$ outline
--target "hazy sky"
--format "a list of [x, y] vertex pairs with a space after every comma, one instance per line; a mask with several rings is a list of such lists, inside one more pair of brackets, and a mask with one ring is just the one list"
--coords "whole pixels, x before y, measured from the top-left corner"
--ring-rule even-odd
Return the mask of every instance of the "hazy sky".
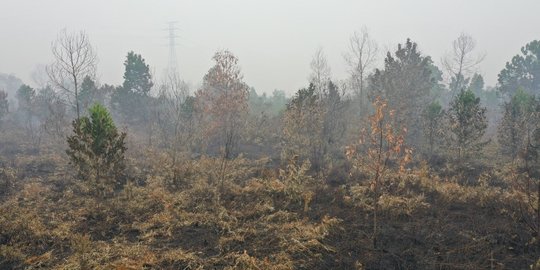
[[421, 51], [431, 56], [439, 66], [442, 54], [450, 50], [452, 41], [464, 30], [477, 40], [478, 51], [488, 54], [479, 69], [489, 85], [495, 84], [497, 75], [511, 57], [519, 52], [520, 47], [534, 39], [540, 39], [540, 0], [425, 0], [331, 1], [299, 0], [277, 1], [237, 0], [233, 1], [217, 0], [182, 1], [164, 0], [0, 0], [0, 72], [14, 74], [30, 84], [30, 74], [37, 64], [48, 64], [51, 60], [50, 45], [62, 27], [72, 31], [86, 30], [99, 56], [98, 74], [101, 82], [120, 84], [122, 80], [123, 62], [128, 51], [140, 52], [158, 76], [167, 65], [168, 47], [166, 21], [178, 21], [179, 34], [177, 53], [181, 76], [196, 86], [212, 64], [211, 57], [217, 49], [228, 49], [238, 56], [247, 83], [260, 91], [270, 92], [274, 89], [282, 89], [290, 93], [306, 85], [311, 57], [318, 47], [323, 47], [336, 79], [346, 78], [346, 66], [342, 56], [348, 45], [348, 39], [354, 30], [366, 26], [381, 48], [380, 64], [387, 48], [394, 50], [398, 42], [404, 42], [407, 37], [418, 43]]

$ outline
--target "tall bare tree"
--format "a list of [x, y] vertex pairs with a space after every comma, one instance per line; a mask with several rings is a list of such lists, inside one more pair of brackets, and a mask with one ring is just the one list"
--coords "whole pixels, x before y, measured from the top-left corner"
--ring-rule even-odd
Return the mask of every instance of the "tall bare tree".
[[351, 85], [355, 95], [358, 97], [360, 109], [363, 111], [366, 106], [365, 100], [367, 99], [365, 88], [366, 88], [365, 82], [367, 74], [370, 69], [374, 68], [377, 59], [378, 47], [377, 43], [372, 39], [366, 27], [364, 27], [359, 31], [355, 31], [349, 40], [349, 51], [344, 54], [344, 58], [348, 66], [350, 75]]
[[323, 50], [322, 47], [318, 48], [313, 56], [310, 66], [312, 71], [309, 77], [309, 81], [314, 84], [315, 88], [317, 94], [321, 96], [321, 97], [327, 95], [326, 91], [327, 85], [330, 80], [331, 76], [331, 70], [328, 64], [328, 62]]
[[47, 67], [47, 74], [52, 84], [66, 94], [69, 102], [75, 107], [77, 114], [77, 120], [80, 120], [79, 92], [83, 80], [86, 76], [93, 78], [95, 74], [97, 60], [97, 56], [91, 44], [87, 35], [84, 31], [69, 33], [63, 29], [52, 44], [51, 48], [54, 58], [54, 62]]
[[484, 60], [486, 54], [473, 54], [473, 52], [476, 47], [476, 41], [469, 35], [465, 33], [461, 33], [457, 39], [453, 41], [452, 51], [446, 54], [446, 56], [442, 59], [442, 63], [452, 81], [450, 90], [455, 91], [462, 90], [465, 86], [467, 78], [476, 71], [477, 66]]
[[162, 143], [164, 143], [170, 151], [173, 167], [176, 165], [177, 155], [181, 150], [189, 150], [193, 135], [193, 122], [192, 104], [192, 99], [188, 101], [189, 87], [176, 73], [169, 73], [163, 80], [160, 88], [160, 92], [157, 100], [159, 108], [156, 120], [159, 127], [162, 138]]

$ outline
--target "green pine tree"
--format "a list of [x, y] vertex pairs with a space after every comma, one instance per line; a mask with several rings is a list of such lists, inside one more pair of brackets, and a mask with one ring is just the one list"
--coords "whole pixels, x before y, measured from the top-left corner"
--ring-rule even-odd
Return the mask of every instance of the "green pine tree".
[[90, 106], [95, 100], [97, 96], [97, 93], [98, 89], [94, 81], [88, 76], [86, 76], [83, 81], [81, 85], [81, 89], [78, 95], [78, 101], [80, 105], [82, 110], [85, 110], [90, 107]]
[[89, 110], [89, 116], [85, 116], [73, 121], [73, 135], [68, 137], [67, 140], [69, 147], [66, 152], [70, 158], [72, 164], [76, 166], [80, 178], [90, 185], [90, 189], [98, 196], [104, 196], [111, 193], [114, 188], [123, 184], [123, 180], [125, 144], [126, 133], [118, 131], [109, 113], [106, 108], [99, 104], [95, 104]]
[[518, 89], [522, 89], [527, 92], [533, 95], [538, 95], [540, 92], [540, 40], [534, 40], [521, 48], [521, 54], [514, 56], [511, 61], [506, 63], [505, 68], [498, 74], [498, 83], [499, 85], [498, 90], [507, 97], [511, 97]]
[[423, 116], [423, 127], [424, 135], [427, 141], [429, 148], [427, 152], [428, 157], [431, 158], [435, 153], [435, 147], [439, 144], [440, 140], [441, 127], [442, 127], [441, 123], [445, 113], [440, 104], [439, 101], [434, 101], [426, 107]]
[[508, 156], [513, 159], [520, 157], [527, 158], [525, 152], [531, 152], [525, 150], [530, 149], [531, 141], [534, 136], [534, 134], [538, 129], [539, 114], [538, 109], [540, 109], [538, 101], [536, 98], [522, 89], [518, 89], [510, 100], [503, 105], [503, 117], [498, 128], [498, 140], [503, 154]]
[[21, 85], [17, 91], [16, 97], [18, 101], [18, 104], [19, 110], [23, 110], [28, 112], [31, 109], [33, 100], [34, 100], [36, 93], [34, 89], [27, 85], [23, 84], [24, 85]]
[[149, 93], [153, 86], [152, 78], [149, 66], [145, 61], [140, 54], [136, 54], [132, 51], [128, 53], [125, 63], [124, 64], [125, 69], [124, 76], [124, 81], [122, 86], [117, 88], [113, 94], [111, 101], [116, 108], [125, 116], [127, 120], [133, 121], [140, 120], [146, 120], [148, 113], [145, 105], [148, 103]]
[[450, 107], [447, 114], [448, 125], [448, 148], [459, 162], [465, 161], [474, 154], [478, 154], [488, 142], [482, 140], [487, 127], [486, 108], [481, 106], [479, 98], [470, 90], [461, 90], [450, 103]]

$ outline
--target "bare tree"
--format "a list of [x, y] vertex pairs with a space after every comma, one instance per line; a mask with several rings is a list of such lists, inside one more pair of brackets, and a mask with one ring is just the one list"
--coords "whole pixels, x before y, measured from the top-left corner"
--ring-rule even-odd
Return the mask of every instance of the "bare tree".
[[156, 118], [163, 141], [171, 151], [173, 162], [175, 161], [177, 152], [183, 147], [189, 149], [189, 144], [192, 134], [186, 130], [189, 124], [191, 119], [186, 119], [187, 115], [185, 115], [191, 112], [186, 108], [186, 100], [189, 94], [189, 86], [175, 73], [171, 73], [166, 75], [162, 83], [158, 97], [159, 107], [159, 113]]
[[97, 56], [94, 51], [85, 32], [81, 31], [77, 33], [69, 33], [65, 30], [62, 30], [55, 41], [53, 42], [51, 48], [55, 61], [47, 67], [47, 73], [52, 84], [61, 90], [67, 95], [68, 99], [76, 109], [77, 115], [77, 119], [80, 119], [79, 96], [79, 90], [84, 77], [88, 76], [94, 78], [97, 61]]
[[162, 84], [163, 89], [173, 98], [180, 103], [183, 103], [189, 94], [189, 87], [187, 83], [183, 81], [177, 73], [169, 72], [165, 77]]
[[309, 81], [314, 84], [316, 92], [324, 96], [326, 93], [326, 89], [327, 85], [330, 80], [331, 76], [331, 70], [328, 64], [328, 62], [323, 50], [321, 47], [316, 50], [311, 62], [310, 65], [312, 72], [309, 77]]
[[469, 35], [465, 33], [461, 33], [457, 39], [453, 41], [452, 51], [448, 53], [442, 60], [442, 63], [449, 75], [454, 81], [451, 87], [453, 91], [463, 88], [467, 77], [469, 77], [472, 73], [476, 71], [477, 65], [484, 60], [486, 54], [473, 55], [473, 52], [476, 47], [476, 41]]
[[154, 120], [159, 128], [160, 140], [167, 152], [170, 158], [170, 175], [168, 184], [175, 188], [179, 187], [179, 181], [184, 181], [181, 176], [177, 166], [182, 159], [180, 154], [189, 154], [192, 149], [195, 134], [196, 122], [196, 118], [193, 111], [193, 97], [189, 97], [189, 88], [188, 84], [181, 80], [178, 74], [170, 72], [166, 75], [161, 84], [160, 88], [160, 92], [157, 99], [157, 108]]
[[378, 47], [377, 43], [372, 39], [366, 27], [364, 27], [359, 31], [361, 32], [355, 31], [349, 40], [349, 51], [344, 54], [344, 58], [348, 66], [351, 80], [351, 85], [354, 90], [356, 95], [359, 99], [359, 104], [362, 111], [365, 107], [365, 101], [367, 97], [365, 89], [366, 88], [365, 83], [366, 76], [370, 69], [374, 68], [377, 59]]

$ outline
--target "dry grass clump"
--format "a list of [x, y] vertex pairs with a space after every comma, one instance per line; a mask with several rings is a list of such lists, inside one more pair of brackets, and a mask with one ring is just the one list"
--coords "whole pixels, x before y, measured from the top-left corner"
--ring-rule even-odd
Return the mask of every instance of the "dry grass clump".
[[8, 167], [3, 167], [5, 168], [0, 168], [0, 196], [3, 196], [8, 194], [13, 189], [15, 184], [16, 174], [14, 170], [12, 168]]

